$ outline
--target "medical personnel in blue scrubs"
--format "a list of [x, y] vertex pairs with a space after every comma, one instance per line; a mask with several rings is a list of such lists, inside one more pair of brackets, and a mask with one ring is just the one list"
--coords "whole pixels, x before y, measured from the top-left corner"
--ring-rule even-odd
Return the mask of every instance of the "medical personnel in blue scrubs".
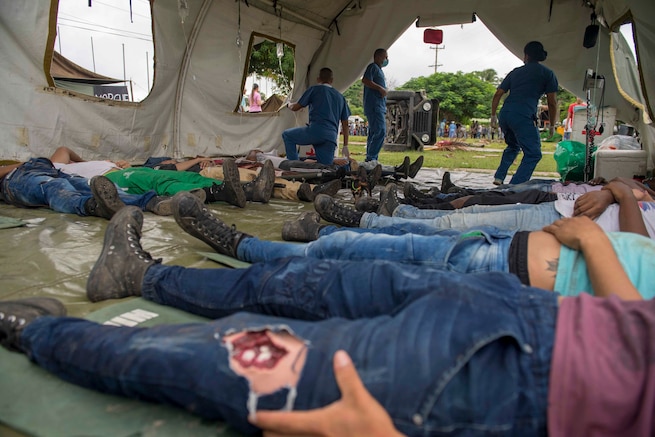
[[317, 79], [318, 84], [307, 89], [296, 103], [289, 104], [289, 108], [293, 111], [297, 111], [309, 105], [309, 125], [285, 130], [282, 135], [288, 160], [298, 160], [297, 145], [313, 145], [317, 161], [325, 165], [332, 165], [337, 145], [337, 139], [339, 131], [339, 123], [341, 123], [344, 138], [343, 155], [349, 158], [348, 145], [348, 137], [349, 133], [348, 120], [350, 113], [349, 107], [343, 95], [332, 87], [333, 73], [330, 68], [322, 68]]
[[[504, 134], [507, 146], [503, 153], [500, 164], [494, 176], [494, 184], [499, 185], [503, 183], [509, 168], [522, 149], [524, 155], [516, 172], [509, 183], [518, 184], [529, 180], [536, 166], [542, 157], [540, 136], [537, 124], [537, 109], [540, 97], [546, 93], [548, 106], [551, 136], [557, 119], [557, 107], [556, 96], [558, 88], [558, 82], [554, 72], [539, 63], [547, 58], [547, 53], [539, 41], [531, 41], [524, 48], [524, 66], [516, 68], [509, 73], [498, 87], [492, 101], [491, 114], [491, 123], [495, 129], [499, 124]], [[502, 96], [509, 92], [508, 96], [505, 100], [498, 119], [496, 115], [496, 111]]]
[[369, 64], [362, 79], [364, 87], [363, 99], [364, 109], [369, 125], [366, 153], [365, 161], [377, 161], [379, 153], [382, 148], [386, 132], [386, 123], [385, 119], [386, 109], [386, 98], [387, 92], [385, 78], [382, 68], [388, 65], [388, 58], [387, 51], [382, 48], [378, 48], [374, 53], [373, 63]]

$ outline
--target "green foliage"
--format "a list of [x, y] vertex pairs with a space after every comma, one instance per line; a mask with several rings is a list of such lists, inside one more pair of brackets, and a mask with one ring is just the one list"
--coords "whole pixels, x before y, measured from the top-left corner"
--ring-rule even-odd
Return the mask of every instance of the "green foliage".
[[490, 83], [496, 87], [500, 84], [501, 80], [497, 73], [494, 69], [486, 69], [484, 70], [471, 72], [482, 81]]
[[254, 74], [271, 79], [275, 84], [276, 88], [275, 92], [284, 95], [290, 94], [291, 89], [291, 85], [294, 75], [295, 68], [294, 49], [284, 44], [283, 47], [283, 56], [280, 61], [277, 56], [277, 44], [272, 41], [266, 40], [253, 46], [251, 53], [250, 62], [248, 68], [248, 75]]
[[[428, 97], [437, 99], [440, 103], [440, 117], [455, 120], [467, 124], [471, 118], [489, 118], [491, 113], [491, 100], [496, 89], [493, 83], [480, 79], [481, 72], [467, 73], [457, 72], [459, 73], [436, 73], [430, 76], [414, 78], [402, 85], [399, 89], [412, 90], [425, 90]], [[493, 75], [488, 72], [483, 76], [493, 79]]]
[[350, 108], [351, 114], [355, 115], [364, 116], [363, 105], [363, 83], [358, 80], [349, 87], [343, 94]]

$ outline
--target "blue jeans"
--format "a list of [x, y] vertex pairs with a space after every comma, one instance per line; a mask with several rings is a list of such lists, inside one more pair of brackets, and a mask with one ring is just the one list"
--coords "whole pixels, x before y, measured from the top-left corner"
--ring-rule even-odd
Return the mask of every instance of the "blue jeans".
[[537, 231], [563, 217], [555, 208], [554, 202], [546, 202], [537, 205], [523, 204], [499, 205], [488, 206], [482, 205], [475, 205], [455, 210], [424, 210], [408, 205], [401, 205], [395, 209], [393, 217], [383, 216], [371, 213], [364, 213], [360, 222], [360, 228], [375, 228], [404, 226], [410, 224], [422, 229], [450, 229], [465, 230], [487, 225], [502, 229], [510, 229], [520, 231]]
[[[103, 392], [174, 405], [211, 420], [224, 420], [242, 432], [255, 431], [248, 423], [249, 382], [232, 371], [228, 362], [229, 352], [221, 341], [225, 334], [250, 330], [286, 331], [307, 342], [307, 358], [298, 383], [293, 410], [306, 410], [324, 406], [341, 397], [332, 370], [332, 355], [341, 348], [350, 354], [367, 389], [383, 405], [400, 431], [413, 437], [449, 432], [470, 435], [546, 435], [547, 393], [557, 309], [555, 293], [522, 286], [516, 278], [508, 274], [459, 275], [422, 267], [372, 261], [357, 263], [293, 258], [255, 265], [247, 269], [187, 269], [176, 266], [153, 265], [146, 273], [143, 284], [143, 298], [219, 320], [213, 322], [138, 328], [104, 326], [80, 319], [43, 317], [29, 324], [21, 335], [21, 343], [32, 360], [65, 380]], [[258, 409], [281, 409], [288, 401], [289, 388], [283, 388], [271, 394], [256, 398]]]
[[369, 126], [367, 139], [366, 156], [365, 161], [378, 160], [378, 155], [382, 148], [386, 134], [386, 126], [385, 113], [380, 110], [377, 110], [372, 112], [366, 112], [366, 116], [368, 120]]
[[[69, 175], [54, 168], [50, 160], [46, 158], [32, 158], [3, 179], [0, 187], [5, 201], [12, 205], [20, 207], [48, 207], [56, 212], [75, 214], [86, 217], [85, 203], [93, 196], [89, 184], [89, 180], [79, 176]], [[157, 194], [153, 191], [140, 195], [130, 195], [118, 189], [119, 196], [126, 205], [134, 205], [144, 210], [149, 200]]]
[[522, 149], [524, 155], [516, 172], [509, 182], [511, 184], [517, 184], [525, 182], [529, 180], [536, 166], [542, 157], [540, 136], [532, 115], [526, 115], [508, 112], [504, 113], [501, 111], [499, 122], [501, 128], [504, 133], [507, 146], [503, 152], [499, 166], [494, 176], [495, 179], [504, 180], [510, 167]]
[[297, 149], [297, 145], [313, 145], [317, 161], [322, 164], [327, 165], [332, 165], [334, 158], [336, 146], [336, 142], [324, 139], [325, 135], [310, 126], [287, 129], [283, 131], [282, 136], [285, 146], [286, 156], [288, 160], [298, 160], [299, 157]]
[[455, 232], [444, 235], [431, 235], [427, 236], [414, 234], [390, 235], [383, 233], [355, 232], [344, 230], [305, 244], [266, 241], [255, 238], [247, 238], [241, 241], [237, 248], [237, 258], [250, 262], [261, 262], [293, 256], [321, 259], [332, 259], [353, 261], [378, 259], [403, 263], [424, 265], [463, 273], [497, 271], [508, 272], [508, 251], [514, 232], [487, 228], [464, 233]]

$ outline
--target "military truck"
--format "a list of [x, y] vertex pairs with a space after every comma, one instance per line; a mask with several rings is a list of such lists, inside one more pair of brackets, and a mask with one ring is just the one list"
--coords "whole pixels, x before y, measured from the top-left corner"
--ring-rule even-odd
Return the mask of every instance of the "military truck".
[[437, 139], [438, 100], [428, 98], [423, 90], [419, 91], [404, 91], [391, 91], [387, 94], [386, 135], [382, 150], [389, 151], [400, 151], [413, 150], [422, 151], [425, 145], [434, 145]]

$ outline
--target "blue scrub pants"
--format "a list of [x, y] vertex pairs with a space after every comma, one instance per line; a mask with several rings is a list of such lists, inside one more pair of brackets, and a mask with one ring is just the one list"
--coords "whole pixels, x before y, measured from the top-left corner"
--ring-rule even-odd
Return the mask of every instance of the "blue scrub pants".
[[494, 178], [504, 181], [508, 171], [521, 150], [522, 150], [524, 155], [516, 172], [510, 180], [509, 184], [518, 184], [528, 181], [542, 156], [540, 136], [533, 117], [510, 112], [504, 113], [501, 111], [499, 122], [501, 128], [504, 134], [507, 146], [503, 152], [500, 164], [495, 173]]
[[332, 165], [334, 160], [335, 152], [337, 146], [335, 141], [325, 140], [325, 135], [315, 130], [310, 126], [287, 129], [283, 132], [282, 136], [285, 146], [286, 156], [288, 160], [299, 160], [297, 145], [313, 145], [317, 161], [322, 164], [327, 165]]

